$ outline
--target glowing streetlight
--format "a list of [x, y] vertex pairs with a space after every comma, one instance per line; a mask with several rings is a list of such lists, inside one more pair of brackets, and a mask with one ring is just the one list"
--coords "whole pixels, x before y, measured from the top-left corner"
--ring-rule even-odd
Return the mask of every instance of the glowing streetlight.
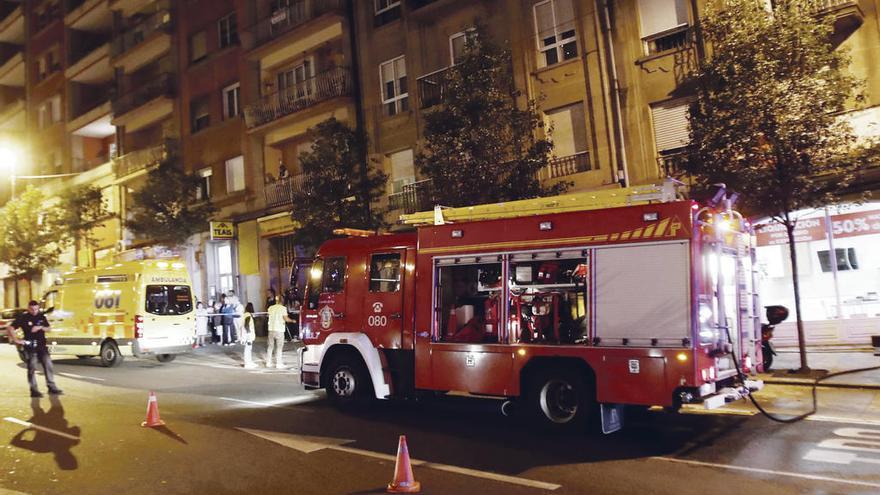
[[8, 169], [11, 182], [11, 195], [14, 200], [15, 197], [16, 175], [16, 170], [18, 163], [20, 154], [17, 148], [7, 143], [0, 144], [0, 169]]

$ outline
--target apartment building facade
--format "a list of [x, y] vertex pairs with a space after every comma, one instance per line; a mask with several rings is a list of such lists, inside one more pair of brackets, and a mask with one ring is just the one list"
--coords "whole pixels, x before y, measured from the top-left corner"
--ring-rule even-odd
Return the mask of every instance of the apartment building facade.
[[[494, 40], [510, 46], [516, 86], [528, 97], [539, 98], [555, 144], [553, 160], [538, 176], [544, 181], [571, 180], [575, 191], [643, 184], [675, 172], [676, 158], [687, 142], [686, 104], [689, 96], [683, 78], [704, 52], [696, 33], [704, 0], [470, 0], [51, 0], [22, 2], [0, 1], [0, 132], [28, 143], [27, 171], [33, 174], [81, 174], [46, 190], [84, 182], [99, 185], [116, 217], [107, 222], [95, 247], [79, 246], [60, 268], [108, 263], [121, 252], [148, 251], [153, 240], [136, 238], [124, 227], [133, 192], [142, 185], [149, 170], [168, 161], [202, 178], [197, 196], [218, 206], [216, 221], [235, 225], [233, 238], [213, 236], [210, 230], [194, 237], [180, 253], [187, 260], [201, 300], [231, 289], [259, 302], [266, 288], [286, 289], [295, 266], [306, 254], [291, 241], [295, 226], [289, 218], [293, 192], [306, 186], [298, 156], [311, 148], [306, 130], [331, 116], [367, 132], [371, 162], [381, 166], [391, 177], [381, 206], [391, 222], [401, 213], [427, 206], [429, 188], [414, 166], [414, 155], [420, 144], [425, 115], [442, 100], [442, 72], [455, 63], [478, 22]], [[880, 26], [877, 0], [828, 0], [826, 9], [836, 16], [835, 43], [851, 51], [853, 74], [867, 81], [868, 101], [847, 116], [864, 136], [880, 135]], [[7, 307], [10, 303], [11, 282], [0, 269]], [[864, 183], [867, 189], [878, 189], [880, 173]]]

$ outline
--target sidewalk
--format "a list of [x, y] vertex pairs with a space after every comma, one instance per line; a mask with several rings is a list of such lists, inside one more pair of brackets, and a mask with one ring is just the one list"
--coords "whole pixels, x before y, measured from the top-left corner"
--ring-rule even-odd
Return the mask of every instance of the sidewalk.
[[[191, 354], [186, 354], [179, 357], [180, 361], [187, 364], [193, 364], [224, 368], [243, 368], [243, 354], [244, 346], [238, 344], [230, 346], [224, 346], [217, 344], [207, 344], [203, 347], [194, 349]], [[284, 368], [277, 372], [299, 373], [299, 362], [298, 351], [302, 346], [302, 342], [285, 342], [282, 355]], [[261, 370], [276, 370], [273, 368], [267, 368], [265, 362], [267, 347], [267, 341], [265, 337], [257, 337], [253, 345], [253, 360]]]
[[[871, 349], [856, 348], [812, 347], [807, 349], [807, 358], [810, 368], [827, 370], [830, 374], [853, 369], [880, 366], [880, 356], [874, 356]], [[787, 370], [800, 368], [800, 359], [796, 348], [778, 349], [771, 372], [759, 375], [766, 383], [774, 384], [802, 385], [807, 386], [812, 385], [812, 380], [808, 379], [787, 377]], [[820, 386], [840, 388], [863, 388], [880, 390], [880, 369], [829, 378], [820, 382]]]

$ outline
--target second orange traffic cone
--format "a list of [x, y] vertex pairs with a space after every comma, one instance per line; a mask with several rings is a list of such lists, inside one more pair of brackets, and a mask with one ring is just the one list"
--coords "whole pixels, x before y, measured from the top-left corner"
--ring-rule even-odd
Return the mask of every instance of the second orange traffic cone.
[[399, 443], [396, 461], [394, 477], [392, 481], [387, 488], [387, 493], [419, 493], [421, 488], [420, 483], [414, 479], [412, 468], [409, 455], [405, 435], [399, 436]]
[[160, 418], [157, 398], [154, 392], [151, 391], [148, 399], [146, 420], [142, 423], [141, 427], [156, 427], [166, 425]]

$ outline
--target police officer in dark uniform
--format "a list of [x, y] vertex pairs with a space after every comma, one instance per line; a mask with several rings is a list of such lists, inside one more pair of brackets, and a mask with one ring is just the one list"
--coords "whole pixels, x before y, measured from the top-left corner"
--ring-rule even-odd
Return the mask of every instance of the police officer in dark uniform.
[[[38, 388], [35, 373], [38, 361], [43, 369], [49, 394], [58, 395], [64, 393], [55, 385], [53, 367], [47, 346], [45, 333], [50, 327], [48, 320], [40, 310], [40, 305], [37, 301], [31, 300], [28, 305], [28, 311], [18, 316], [13, 322], [8, 330], [11, 341], [22, 347], [26, 358], [28, 378], [31, 397], [43, 397]], [[15, 334], [14, 329], [21, 329], [24, 338], [18, 338]]]

